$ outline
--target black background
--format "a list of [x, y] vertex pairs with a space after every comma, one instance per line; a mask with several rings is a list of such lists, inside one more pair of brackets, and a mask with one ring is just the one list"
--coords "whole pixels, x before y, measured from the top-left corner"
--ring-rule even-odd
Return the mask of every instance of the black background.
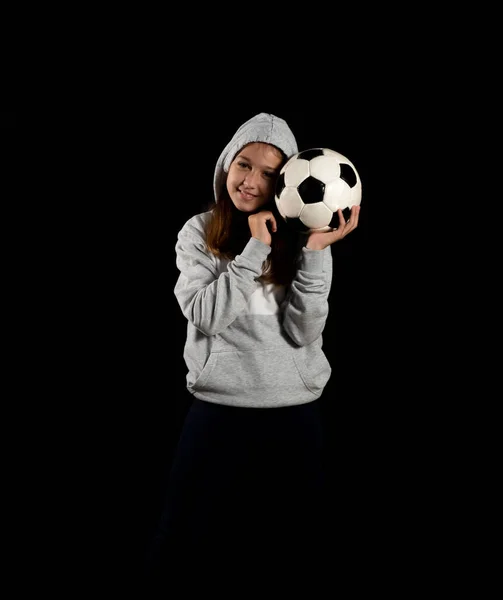
[[[412, 385], [406, 374], [409, 359], [401, 346], [409, 328], [407, 315], [401, 314], [400, 286], [396, 287], [396, 267], [402, 258], [389, 234], [382, 233], [387, 221], [391, 222], [392, 191], [382, 180], [382, 161], [395, 141], [376, 137], [379, 125], [365, 112], [338, 111], [336, 105], [320, 105], [294, 110], [260, 100], [250, 108], [233, 105], [216, 109], [200, 105], [194, 110], [180, 110], [161, 116], [157, 109], [134, 118], [122, 128], [110, 128], [106, 136], [106, 153], [93, 155], [113, 179], [112, 191], [105, 204], [94, 206], [99, 243], [91, 250], [100, 267], [94, 272], [94, 286], [87, 292], [93, 321], [98, 316], [99, 331], [89, 357], [91, 372], [102, 377], [92, 395], [107, 423], [103, 432], [111, 445], [110, 468], [104, 471], [108, 485], [118, 477], [114, 492], [120, 496], [110, 508], [110, 520], [125, 519], [124, 526], [134, 543], [132, 553], [140, 561], [142, 549], [159, 515], [163, 488], [187, 405], [183, 357], [186, 323], [172, 292], [177, 276], [174, 250], [176, 236], [183, 223], [212, 199], [213, 168], [221, 151], [239, 125], [258, 112], [271, 112], [287, 120], [296, 136], [300, 148], [329, 147], [349, 157], [360, 172], [363, 192], [359, 228], [333, 247], [334, 272], [329, 315], [324, 335], [324, 349], [334, 371], [322, 398], [326, 442], [325, 455], [329, 485], [334, 495], [334, 527], [350, 541], [349, 526], [360, 531], [382, 526], [375, 512], [398, 510], [395, 486], [406, 477], [413, 456], [404, 457], [399, 448], [411, 434], [412, 409], [405, 399]], [[113, 160], [106, 161], [107, 152], [113, 153]]]
[[[172, 293], [176, 278], [174, 246], [179, 228], [212, 197], [213, 168], [219, 153], [241, 123], [260, 111], [271, 112], [288, 120], [301, 148], [324, 145], [346, 154], [357, 167], [364, 186], [359, 228], [334, 247], [334, 276], [323, 346], [334, 372], [322, 398], [326, 442], [325, 455], [332, 508], [326, 534], [330, 564], [319, 570], [332, 574], [341, 556], [350, 560], [354, 570], [351, 582], [396, 581], [397, 575], [415, 571], [408, 583], [420, 584], [425, 575], [442, 569], [456, 542], [462, 539], [465, 516], [455, 512], [465, 491], [445, 493], [448, 487], [469, 463], [457, 436], [472, 440], [469, 426], [458, 427], [460, 418], [473, 414], [463, 399], [471, 369], [458, 366], [467, 345], [464, 321], [474, 310], [458, 308], [471, 294], [480, 263], [473, 258], [471, 237], [480, 195], [477, 161], [487, 146], [469, 146], [465, 118], [474, 114], [471, 108], [459, 114], [460, 101], [467, 96], [466, 63], [462, 62], [462, 93], [448, 94], [453, 51], [439, 30], [449, 56], [440, 62], [423, 27], [409, 49], [410, 27], [392, 25], [393, 36], [377, 23], [375, 39], [351, 36], [349, 45], [328, 30], [326, 52], [274, 30], [274, 45], [261, 38], [249, 52], [250, 30], [243, 18], [221, 36], [210, 27], [208, 39], [192, 39], [194, 20], [180, 24], [183, 40], [173, 34], [173, 20], [150, 17], [140, 32], [135, 9], [131, 26], [123, 26], [125, 15], [95, 16], [77, 51], [68, 53], [66, 67], [36, 92], [41, 101], [20, 121], [2, 112], [0, 124], [36, 140], [36, 156], [43, 158], [48, 182], [39, 183], [35, 206], [48, 209], [38, 248], [30, 256], [44, 280], [39, 287], [28, 276], [30, 304], [46, 335], [37, 337], [34, 352], [40, 358], [42, 375], [28, 373], [36, 385], [35, 405], [54, 425], [54, 437], [43, 427], [44, 442], [53, 447], [58, 483], [41, 488], [67, 527], [67, 541], [82, 545], [78, 554], [68, 552], [67, 561], [87, 575], [69, 581], [79, 587], [97, 572], [127, 586], [139, 570], [145, 543], [159, 514], [163, 487], [187, 405], [183, 399], [185, 369], [182, 356], [186, 324]], [[471, 184], [469, 210], [460, 204], [462, 195], [453, 186]], [[456, 273], [462, 273], [460, 286], [451, 285]], [[58, 577], [68, 580], [68, 573], [58, 568]]]
[[[80, 447], [75, 496], [88, 507], [77, 518], [84, 539], [92, 531], [92, 551], [101, 569], [127, 581], [139, 572], [145, 545], [160, 514], [164, 487], [183, 419], [188, 409], [183, 357], [186, 323], [172, 292], [178, 275], [174, 249], [178, 232], [188, 218], [202, 210], [213, 197], [213, 168], [222, 149], [242, 123], [259, 112], [270, 112], [287, 120], [296, 136], [299, 148], [328, 147], [345, 154], [356, 166], [363, 184], [359, 228], [332, 247], [334, 268], [329, 314], [324, 335], [324, 350], [334, 371], [321, 399], [325, 434], [325, 460], [331, 510], [327, 516], [327, 539], [339, 539], [338, 551], [377, 556], [384, 538], [399, 546], [425, 524], [428, 500], [417, 484], [424, 475], [424, 461], [435, 426], [423, 434], [425, 420], [431, 420], [433, 396], [423, 393], [433, 374], [424, 364], [421, 345], [417, 342], [425, 311], [419, 308], [429, 289], [418, 285], [415, 255], [407, 241], [418, 224], [414, 208], [410, 211], [411, 194], [404, 195], [408, 156], [400, 120], [392, 111], [375, 111], [376, 103], [313, 97], [310, 103], [269, 102], [263, 99], [243, 104], [238, 96], [212, 105], [189, 92], [169, 105], [147, 89], [146, 97], [111, 95], [111, 102], [80, 104], [78, 113], [68, 116], [68, 135], [76, 152], [70, 170], [71, 203], [63, 214], [68, 225], [62, 234], [75, 253], [67, 256], [60, 246], [55, 250], [65, 269], [60, 275], [65, 288], [57, 304], [67, 319], [61, 347], [69, 401], [62, 414], [70, 420], [64, 434]], [[365, 550], [356, 546], [364, 538]], [[81, 485], [82, 472], [88, 484]]]
[[0, 128], [5, 129], [14, 129], [16, 126], [16, 113], [12, 111], [10, 112], [6, 111], [2, 111], [0, 114]]

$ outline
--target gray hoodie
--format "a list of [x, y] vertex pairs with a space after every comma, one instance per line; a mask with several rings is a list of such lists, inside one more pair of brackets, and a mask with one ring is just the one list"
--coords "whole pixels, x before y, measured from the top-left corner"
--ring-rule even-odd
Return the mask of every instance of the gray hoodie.
[[[331, 367], [322, 349], [322, 334], [328, 314], [328, 299], [332, 278], [332, 258], [330, 246], [321, 251], [301, 249], [296, 277], [289, 287], [266, 284], [259, 280], [264, 262], [271, 250], [270, 246], [251, 237], [240, 255], [231, 260], [216, 257], [205, 248], [204, 227], [212, 215], [209, 211], [190, 218], [179, 232], [176, 245], [176, 263], [180, 273], [173, 292], [188, 322], [184, 356], [187, 369], [187, 388], [197, 398], [210, 402], [235, 406], [269, 408], [307, 403], [319, 398], [331, 375]], [[215, 170], [214, 189], [217, 198], [235, 154], [247, 143], [260, 141], [273, 144], [283, 150], [288, 157], [297, 152], [296, 141], [286, 122], [273, 115], [261, 113], [243, 124], [237, 131], [218, 159]]]

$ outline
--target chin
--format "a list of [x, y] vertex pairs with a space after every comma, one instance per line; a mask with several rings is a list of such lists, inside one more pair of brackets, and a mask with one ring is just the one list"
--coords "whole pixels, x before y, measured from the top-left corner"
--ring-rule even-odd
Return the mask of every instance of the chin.
[[238, 198], [232, 201], [236, 209], [242, 212], [251, 213], [257, 211], [259, 207], [258, 208], [254, 202], [246, 203], [248, 202], [243, 202], [241, 198]]

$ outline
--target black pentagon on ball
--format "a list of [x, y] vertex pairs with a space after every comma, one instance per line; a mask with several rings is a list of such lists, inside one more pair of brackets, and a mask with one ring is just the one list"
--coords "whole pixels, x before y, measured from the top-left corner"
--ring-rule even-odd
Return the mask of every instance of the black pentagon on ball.
[[340, 163], [340, 178], [346, 182], [351, 188], [355, 186], [357, 182], [357, 177], [355, 172], [353, 168], [349, 164], [345, 163]]
[[310, 149], [302, 151], [297, 155], [297, 159], [302, 159], [310, 161], [311, 160], [315, 157], [324, 155], [323, 150], [322, 148], [312, 148], [314, 149]]
[[285, 186], [285, 176], [283, 172], [282, 174], [280, 174], [276, 182], [276, 196], [279, 197], [281, 193]]
[[304, 204], [311, 204], [315, 203], [322, 202], [324, 197], [325, 187], [324, 183], [317, 179], [311, 176], [310, 176], [301, 182], [297, 188], [300, 196]]

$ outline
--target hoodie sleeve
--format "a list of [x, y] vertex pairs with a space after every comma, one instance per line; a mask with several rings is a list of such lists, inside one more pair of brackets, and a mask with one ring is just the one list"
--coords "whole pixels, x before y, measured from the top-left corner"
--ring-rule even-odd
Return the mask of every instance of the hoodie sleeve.
[[174, 292], [183, 314], [199, 331], [208, 336], [218, 334], [230, 325], [246, 308], [250, 297], [259, 285], [256, 280], [262, 274], [262, 265], [270, 251], [270, 247], [254, 238], [250, 238], [242, 253], [229, 263], [226, 271], [220, 273], [214, 256], [206, 249], [203, 230], [196, 220], [190, 219], [178, 234], [176, 246], [176, 265], [180, 272], [178, 279], [175, 285]]
[[331, 247], [329, 246], [321, 251], [302, 248], [297, 273], [292, 283], [283, 308], [283, 327], [293, 341], [300, 346], [308, 345], [321, 336], [325, 326], [329, 309], [328, 298], [331, 287], [332, 277], [332, 258]]

